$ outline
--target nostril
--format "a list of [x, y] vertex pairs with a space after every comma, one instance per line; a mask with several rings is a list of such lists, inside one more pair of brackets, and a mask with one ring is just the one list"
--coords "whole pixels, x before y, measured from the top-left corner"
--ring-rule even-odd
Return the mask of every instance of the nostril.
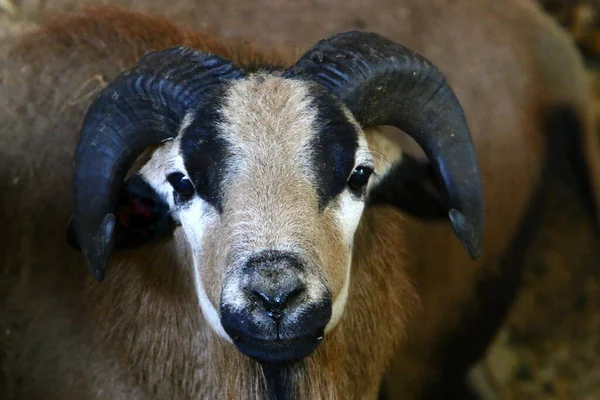
[[299, 257], [293, 254], [274, 251], [258, 253], [248, 259], [244, 269], [244, 291], [251, 304], [251, 312], [257, 312], [276, 320], [282, 318], [285, 312], [289, 312], [303, 301], [306, 293], [306, 288], [303, 278], [304, 264]]
[[298, 299], [304, 292], [305, 291], [304, 286], [299, 286], [290, 292], [287, 296], [285, 300], [285, 304], [289, 305], [294, 303], [296, 299]]
[[264, 308], [269, 316], [274, 319], [280, 319], [283, 313], [282, 311], [293, 303], [304, 291], [304, 285], [299, 285], [292, 288], [278, 290], [274, 291], [260, 290], [255, 290], [252, 292], [255, 297], [261, 301]]

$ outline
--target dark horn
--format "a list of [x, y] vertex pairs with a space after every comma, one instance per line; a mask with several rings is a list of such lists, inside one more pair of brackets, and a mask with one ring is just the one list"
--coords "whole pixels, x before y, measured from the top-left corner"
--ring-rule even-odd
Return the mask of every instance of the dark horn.
[[84, 257], [94, 277], [100, 281], [104, 279], [106, 266], [112, 250], [115, 221], [114, 211], [122, 183], [128, 170], [137, 157], [149, 146], [176, 136], [186, 114], [197, 107], [202, 98], [217, 86], [225, 81], [242, 77], [243, 71], [230, 62], [213, 55], [183, 47], [176, 47], [147, 54], [131, 69], [121, 74], [99, 93], [88, 110], [83, 123], [76, 151], [73, 181], [74, 199], [74, 221], [77, 238]]
[[333, 92], [349, 109], [364, 127], [383, 125], [395, 126], [410, 135], [422, 148], [432, 163], [438, 177], [444, 185], [446, 196], [450, 206], [449, 216], [455, 233], [474, 260], [480, 257], [484, 212], [483, 196], [478, 165], [472, 140], [463, 110], [453, 91], [442, 74], [430, 61], [410, 50], [375, 33], [353, 31], [336, 35], [319, 42], [286, 71], [285, 76], [311, 80], [321, 84]]

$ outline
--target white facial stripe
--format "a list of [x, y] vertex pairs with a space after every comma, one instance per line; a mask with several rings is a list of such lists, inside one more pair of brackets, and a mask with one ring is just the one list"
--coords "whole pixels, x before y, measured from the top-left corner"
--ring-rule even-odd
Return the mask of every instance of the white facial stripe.
[[202, 279], [200, 272], [202, 267], [202, 261], [204, 258], [202, 252], [202, 245], [205, 233], [211, 226], [215, 226], [219, 218], [213, 206], [196, 196], [191, 202], [179, 211], [179, 218], [185, 233], [191, 240], [187, 239], [192, 251], [194, 280], [198, 301], [205, 319], [215, 332], [219, 336], [231, 343], [234, 343], [222, 326], [219, 313], [208, 297]]
[[213, 304], [208, 298], [201, 279], [199, 270], [194, 256], [194, 281], [199, 302], [203, 315], [205, 319], [218, 336], [233, 344], [233, 340], [231, 338], [225, 331], [221, 323], [219, 314]]
[[189, 127], [194, 118], [194, 111], [189, 111], [184, 117], [176, 137], [167, 139], [163, 141], [163, 145], [154, 151], [149, 161], [140, 169], [139, 173], [167, 202], [171, 206], [173, 206], [173, 193], [172, 188], [166, 179], [168, 174], [174, 172], [180, 172], [187, 175], [180, 149], [182, 133]]
[[172, 188], [165, 177], [171, 172], [180, 171], [185, 173], [184, 163], [180, 153], [180, 140], [177, 138], [165, 141], [163, 145], [154, 151], [150, 160], [138, 172], [155, 191], [172, 207], [174, 203]]
[[[221, 323], [219, 313], [208, 297], [200, 273], [202, 267], [201, 260], [203, 260], [202, 251], [202, 246], [204, 235], [208, 227], [216, 224], [218, 217], [213, 207], [196, 195], [184, 208], [178, 210], [178, 218], [181, 223], [184, 230], [188, 236], [188, 244], [192, 250], [194, 283], [199, 304], [206, 322], [210, 325], [217, 335], [229, 342], [233, 344], [233, 341], [225, 331]], [[164, 176], [171, 172], [178, 171], [188, 175], [185, 168], [183, 159], [180, 151], [180, 146], [181, 134], [177, 139], [173, 141], [173, 146], [176, 146], [177, 154], [165, 163], [166, 168], [163, 172]], [[183, 132], [189, 125], [193, 118], [193, 114], [188, 113], [184, 119], [179, 133]], [[171, 185], [167, 182], [168, 188], [171, 198], [173, 197]]]
[[325, 329], [325, 333], [330, 332], [338, 323], [343, 313], [348, 298], [351, 275], [351, 268], [352, 262], [351, 259], [347, 266], [346, 271], [346, 275], [344, 284], [340, 292], [337, 297], [334, 301], [332, 307], [332, 312], [330, 320], [327, 325]]
[[[336, 213], [338, 223], [343, 233], [343, 238], [349, 250], [349, 261], [346, 270], [344, 285], [332, 304], [332, 313], [331, 318], [325, 329], [325, 333], [330, 332], [339, 322], [342, 316], [348, 299], [351, 276], [353, 241], [354, 243], [354, 236], [364, 209], [364, 202], [357, 199], [346, 190], [338, 196], [339, 205], [339, 209]], [[351, 122], [356, 126], [359, 133], [358, 142], [358, 148], [355, 157], [355, 167], [359, 166], [364, 166], [375, 168], [375, 161], [370, 151], [364, 132], [351, 113], [346, 109], [346, 115]]]
[[358, 199], [346, 189], [338, 197], [338, 204], [339, 208], [335, 213], [338, 224], [341, 229], [346, 246], [347, 245], [350, 249], [353, 243], [354, 236], [364, 209], [364, 201]]
[[[219, 314], [207, 295], [201, 278], [199, 260], [202, 260], [201, 247], [202, 240], [207, 227], [216, 222], [214, 208], [197, 196], [183, 209], [178, 211], [178, 218], [181, 222], [187, 237], [194, 238], [187, 241], [191, 248], [193, 257], [193, 275], [197, 298], [204, 317], [207, 322], [217, 334], [228, 342], [234, 343], [222, 327]], [[166, 179], [167, 175], [174, 172], [180, 172], [187, 176], [183, 158], [180, 151], [181, 134], [193, 121], [194, 114], [190, 111], [184, 118], [177, 137], [164, 141], [162, 146], [154, 151], [150, 160], [140, 169], [139, 173], [169, 205], [172, 210], [174, 209], [173, 189]]]
[[335, 212], [338, 225], [342, 232], [344, 241], [349, 251], [349, 262], [346, 267], [345, 282], [340, 292], [333, 303], [332, 310], [332, 316], [326, 328], [326, 333], [335, 327], [342, 315], [348, 298], [350, 282], [352, 261], [352, 251], [355, 233], [364, 209], [364, 202], [356, 198], [346, 190], [339, 195], [338, 200], [339, 209]]

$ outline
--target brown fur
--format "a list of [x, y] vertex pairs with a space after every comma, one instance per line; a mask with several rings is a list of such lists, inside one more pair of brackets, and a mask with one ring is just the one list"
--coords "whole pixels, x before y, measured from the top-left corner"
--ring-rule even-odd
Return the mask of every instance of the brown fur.
[[[8, 392], [18, 398], [188, 398], [189, 393], [214, 398], [252, 398], [261, 391], [262, 377], [255, 366], [207, 330], [194, 299], [191, 279], [177, 261], [186, 251], [174, 248], [175, 240], [118, 255], [104, 284], [93, 283], [78, 255], [67, 247], [63, 234], [71, 211], [69, 188], [71, 157], [81, 119], [91, 97], [86, 96], [149, 50], [180, 44], [214, 51], [243, 65], [259, 62], [289, 63], [294, 60], [272, 54], [257, 60], [260, 54], [240, 46], [226, 46], [190, 31], [181, 31], [162, 19], [152, 20], [118, 11], [97, 11], [56, 23], [16, 44], [2, 71], [1, 119], [0, 218], [6, 228], [0, 232], [2, 271], [1, 301], [7, 301], [2, 317], [4, 360]], [[585, 127], [586, 161], [596, 180], [593, 193], [600, 201], [600, 166], [589, 108], [589, 93], [580, 60], [563, 34], [533, 6], [525, 2], [420, 0], [387, 8], [350, 2], [341, 10], [324, 1], [255, 4], [245, 1], [246, 25], [234, 24], [226, 11], [235, 5], [225, 2], [203, 8], [197, 3], [180, 8], [187, 21], [199, 14], [225, 36], [244, 33], [257, 36], [269, 21], [269, 40], [273, 43], [307, 46], [328, 34], [357, 27], [375, 30], [430, 57], [445, 72], [464, 106], [482, 166], [487, 208], [484, 256], [479, 263], [470, 262], [446, 223], [420, 223], [390, 208], [372, 209], [365, 214], [357, 233], [350, 297], [341, 323], [293, 377], [299, 398], [374, 398], [397, 344], [401, 348], [385, 389], [395, 397], [413, 398], [424, 382], [436, 378], [436, 346], [442, 336], [457, 330], [479, 280], [507, 268], [499, 262], [533, 197], [546, 161], [543, 113], [560, 104], [575, 109]]]
[[[52, 386], [57, 392], [42, 395], [46, 398], [132, 398], [129, 384], [135, 381], [140, 388], [138, 396], [151, 393], [153, 398], [183, 398], [194, 397], [223, 398], [255, 398], [261, 391], [261, 374], [238, 351], [215, 336], [201, 319], [188, 270], [182, 267], [186, 262], [176, 262], [186, 250], [173, 248], [182, 239], [121, 254], [114, 261], [107, 280], [99, 285], [86, 276], [78, 255], [67, 247], [63, 236], [69, 211], [68, 169], [60, 170], [55, 166], [68, 162], [75, 142], [78, 123], [89, 100], [85, 99], [44, 124], [34, 127], [51, 148], [51, 157], [42, 156], [35, 161], [34, 176], [3, 190], [3, 205], [15, 204], [24, 194], [42, 189], [58, 204], [46, 209], [47, 202], [36, 198], [42, 218], [27, 219], [35, 211], [28, 207], [15, 210], [17, 221], [31, 221], [14, 226], [18, 230], [3, 238], [9, 247], [1, 253], [8, 257], [7, 249], [24, 246], [23, 241], [31, 241], [34, 248], [45, 248], [48, 252], [28, 265], [8, 265], [5, 271], [11, 292], [8, 309], [25, 316], [32, 312], [19, 300], [21, 291], [31, 290], [32, 306], [37, 308], [38, 294], [46, 289], [50, 294], [57, 283], [75, 289], [66, 294], [65, 304], [53, 304], [58, 313], [70, 317], [75, 313], [79, 318], [64, 327], [70, 333], [55, 336], [43, 326], [47, 322], [25, 319], [26, 326], [18, 325], [8, 339], [7, 374], [10, 393], [20, 398], [39, 397], [44, 386]], [[180, 33], [164, 22], [118, 12], [96, 10], [80, 18], [52, 26], [24, 39], [11, 55], [4, 75], [7, 90], [19, 97], [19, 90], [43, 85], [49, 77], [60, 79], [68, 72], [68, 78], [61, 82], [61, 94], [55, 97], [36, 96], [31, 108], [52, 117], [91, 75], [101, 74], [109, 79], [147, 50], [183, 43], [203, 49], [213, 49], [218, 45], [187, 33]], [[353, 279], [350, 302], [360, 304], [358, 315], [346, 314], [340, 326], [304, 367], [307, 372], [294, 374], [295, 388], [309, 398], [339, 398], [348, 393], [376, 393], [389, 351], [398, 340], [404, 314], [397, 311], [415, 300], [403, 270], [397, 268], [391, 277], [383, 265], [368, 268], [358, 268]], [[15, 352], [41, 331], [48, 332], [47, 343], [54, 343], [44, 351], [50, 359], [59, 357], [57, 342], [71, 347], [69, 352], [85, 354], [86, 367], [65, 360], [44, 373], [34, 375], [43, 382], [14, 387], [16, 377], [27, 373], [27, 351]], [[98, 374], [100, 366], [117, 363], [122, 369], [111, 374], [114, 381], [102, 396], [94, 397], [87, 386], [72, 388], [58, 376], [74, 376], [77, 381], [93, 383], [92, 375]], [[17, 128], [15, 119], [12, 131], [3, 133], [3, 143], [11, 143], [10, 163], [16, 163], [32, 142], [19, 142], [18, 137], [32, 135]], [[401, 256], [394, 249], [402, 247], [400, 235], [390, 243], [362, 241], [379, 254], [389, 253], [386, 263]], [[234, 46], [221, 52], [243, 66], [255, 57]], [[357, 366], [339, 354], [367, 359], [375, 356], [374, 361]], [[66, 260], [58, 269], [46, 269], [48, 260]], [[356, 331], [364, 332], [376, 340], [366, 346]], [[71, 331], [83, 333], [80, 344], [73, 343]], [[372, 287], [376, 287], [381, 302], [373, 302]], [[9, 172], [13, 178], [25, 172], [16, 167]], [[366, 389], [361, 382], [366, 376], [374, 384]], [[26, 64], [33, 68], [27, 72], [13, 66]], [[14, 180], [3, 174], [2, 182], [10, 185]], [[406, 292], [399, 309], [397, 293]], [[382, 217], [375, 213], [364, 224]], [[9, 321], [19, 320], [19, 315], [11, 314]], [[31, 164], [20, 163], [17, 167], [30, 168]], [[340, 385], [330, 385], [334, 379], [340, 380]], [[157, 33], [140, 36], [137, 32]], [[46, 61], [35, 64], [33, 58]], [[52, 217], [44, 216], [53, 209]]]

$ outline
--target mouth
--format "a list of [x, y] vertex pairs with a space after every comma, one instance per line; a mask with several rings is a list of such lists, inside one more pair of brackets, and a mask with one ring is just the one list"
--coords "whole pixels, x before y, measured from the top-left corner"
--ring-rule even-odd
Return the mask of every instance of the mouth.
[[232, 312], [226, 307], [222, 308], [221, 319], [223, 327], [239, 351], [245, 355], [261, 363], [270, 364], [289, 364], [298, 362], [310, 355], [323, 341], [324, 331], [331, 314], [331, 304], [327, 301], [303, 309], [302, 313], [296, 313], [291, 316], [284, 316], [275, 320], [262, 313], [253, 316], [246, 311], [238, 312]]
[[268, 340], [247, 336], [238, 336], [233, 338], [235, 344], [239, 351], [261, 363], [274, 364], [288, 364], [297, 362], [303, 359], [312, 353], [323, 342], [324, 333], [322, 330], [314, 335], [309, 335], [291, 339], [283, 339]]
[[[326, 291], [312, 299], [307, 296], [304, 283], [298, 285], [299, 281], [293, 269], [289, 268], [283, 271], [270, 268], [260, 270], [261, 266], [257, 266], [251, 273], [262, 272], [264, 276], [247, 282], [250, 290], [246, 287], [236, 290], [223, 291], [223, 293], [239, 293], [239, 297], [232, 297], [232, 302], [226, 297], [221, 297], [220, 308], [221, 325], [238, 350], [243, 354], [262, 364], [291, 364], [302, 360], [314, 352], [323, 341], [325, 329], [331, 318], [332, 310], [331, 295]], [[299, 286], [301, 290], [300, 296], [293, 295]]]

